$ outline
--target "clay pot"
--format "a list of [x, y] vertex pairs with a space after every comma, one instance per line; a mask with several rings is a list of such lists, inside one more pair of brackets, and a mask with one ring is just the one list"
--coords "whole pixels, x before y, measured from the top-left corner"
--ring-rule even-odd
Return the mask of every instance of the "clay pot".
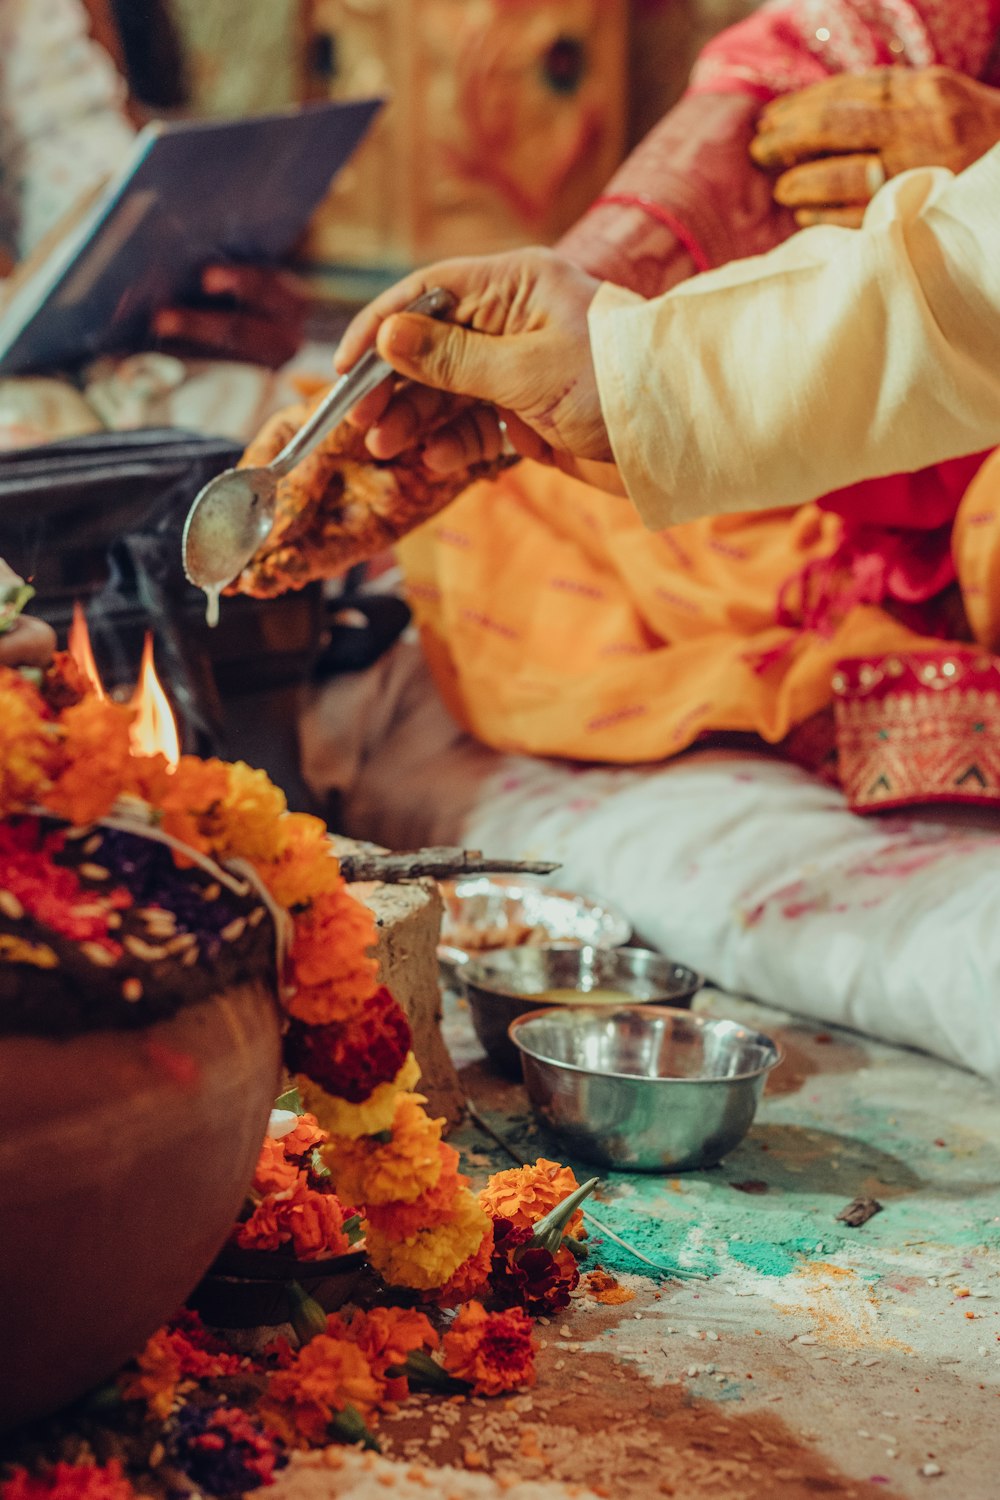
[[50, 1412], [111, 1376], [182, 1303], [210, 1266], [232, 1227], [253, 1173], [280, 1076], [280, 1036], [277, 1004], [264, 981], [233, 988], [224, 995], [184, 1009], [172, 1019], [135, 1032], [98, 1032], [62, 1041], [28, 1037], [0, 1037], [0, 1430]]

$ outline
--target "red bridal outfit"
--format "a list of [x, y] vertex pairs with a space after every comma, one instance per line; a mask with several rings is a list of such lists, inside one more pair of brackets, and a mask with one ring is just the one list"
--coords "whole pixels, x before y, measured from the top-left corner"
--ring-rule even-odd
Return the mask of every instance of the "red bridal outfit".
[[[716, 732], [750, 732], [837, 777], [859, 811], [923, 800], [1000, 801], [1000, 664], [994, 659], [1000, 616], [989, 600], [1000, 597], [1000, 460], [981, 454], [921, 471], [858, 484], [799, 509], [708, 519], [649, 534], [628, 502], [590, 489], [557, 473], [523, 463], [494, 483], [473, 485], [449, 510], [409, 538], [400, 550], [426, 653], [445, 703], [470, 732], [497, 748], [590, 761], [637, 763], [661, 760]], [[651, 296], [702, 270], [767, 250], [796, 229], [747, 153], [761, 104], [837, 73], [940, 64], [989, 83], [1000, 29], [1000, 0], [792, 0], [767, 6], [708, 45], [696, 66], [688, 93], [624, 164], [600, 200], [563, 240], [562, 249], [597, 275]]]

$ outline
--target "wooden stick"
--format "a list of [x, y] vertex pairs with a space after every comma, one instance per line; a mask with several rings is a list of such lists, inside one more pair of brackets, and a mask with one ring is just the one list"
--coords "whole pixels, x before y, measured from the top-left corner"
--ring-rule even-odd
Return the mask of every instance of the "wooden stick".
[[386, 883], [397, 883], [427, 877], [442, 879], [462, 875], [488, 873], [519, 873], [546, 876], [559, 868], [558, 863], [484, 857], [481, 851], [446, 847], [432, 847], [412, 852], [380, 852], [364, 850], [339, 855], [341, 871], [346, 882], [376, 881]]

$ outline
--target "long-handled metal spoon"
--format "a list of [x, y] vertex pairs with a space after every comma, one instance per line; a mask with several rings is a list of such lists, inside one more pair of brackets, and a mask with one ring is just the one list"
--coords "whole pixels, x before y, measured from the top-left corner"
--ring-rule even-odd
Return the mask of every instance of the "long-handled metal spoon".
[[[393, 371], [372, 349], [340, 379], [304, 425], [268, 465], [227, 470], [213, 478], [197, 495], [186, 518], [182, 538], [183, 567], [190, 582], [204, 591], [208, 599], [207, 616], [209, 625], [217, 623], [220, 594], [239, 574], [267, 538], [273, 526], [278, 481], [294, 469], [349, 412]], [[451, 293], [436, 287], [415, 300], [405, 310], [429, 316], [442, 316], [451, 311], [456, 302]]]

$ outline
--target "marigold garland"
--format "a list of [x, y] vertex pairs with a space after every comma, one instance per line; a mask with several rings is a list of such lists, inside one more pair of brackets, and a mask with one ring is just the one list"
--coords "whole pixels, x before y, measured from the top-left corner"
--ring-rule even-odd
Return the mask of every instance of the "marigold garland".
[[362, 1103], [354, 1103], [329, 1093], [303, 1075], [296, 1075], [296, 1083], [304, 1104], [320, 1119], [327, 1136], [356, 1141], [362, 1137], [375, 1136], [392, 1129], [399, 1094], [414, 1089], [420, 1078], [420, 1070], [414, 1054], [410, 1052], [406, 1056], [396, 1075], [388, 1081], [377, 1085]]
[[476, 1251], [462, 1263], [448, 1280], [432, 1294], [426, 1294], [441, 1308], [459, 1307], [474, 1298], [482, 1295], [487, 1285], [491, 1270], [494, 1250], [494, 1231], [492, 1222]]
[[334, 1136], [322, 1150], [323, 1158], [333, 1176], [338, 1193], [350, 1201], [369, 1204], [411, 1203], [435, 1184], [441, 1172], [441, 1160], [437, 1150], [443, 1125], [443, 1119], [432, 1120], [423, 1110], [424, 1096], [412, 1093], [398, 1094], [388, 1139], [377, 1137], [348, 1138]]
[[369, 1224], [366, 1239], [366, 1248], [369, 1262], [389, 1284], [424, 1291], [442, 1287], [478, 1248], [490, 1228], [490, 1220], [471, 1194], [461, 1189], [447, 1218], [442, 1222], [421, 1227], [416, 1233], [403, 1239], [381, 1233]]
[[458, 1172], [459, 1154], [454, 1148], [442, 1142], [437, 1147], [442, 1168], [435, 1184], [411, 1203], [394, 1202], [387, 1204], [369, 1203], [366, 1210], [366, 1221], [370, 1232], [374, 1230], [390, 1238], [404, 1239], [415, 1234], [423, 1227], [443, 1222], [454, 1217], [464, 1188], [468, 1187], [468, 1179]]
[[[418, 1227], [427, 1234], [405, 1254], [397, 1249], [381, 1256], [387, 1275], [424, 1289], [435, 1264], [443, 1280], [480, 1248], [487, 1221], [457, 1177], [448, 1192], [426, 1198], [441, 1174], [440, 1121], [429, 1120], [414, 1089], [419, 1077], [406, 1018], [387, 991], [376, 989], [375, 918], [346, 888], [322, 820], [288, 811], [285, 796], [259, 769], [183, 755], [172, 769], [161, 756], [135, 756], [129, 748], [130, 710], [92, 694], [67, 656], [60, 656], [38, 689], [12, 668], [0, 670], [0, 818], [42, 808], [82, 828], [124, 807], [140, 827], [144, 819], [197, 854], [249, 867], [293, 920], [281, 1001], [292, 1019], [287, 1054], [320, 1129], [331, 1138], [323, 1144], [323, 1155], [341, 1199], [381, 1208], [380, 1231], [388, 1228], [391, 1204], [408, 1205], [419, 1199], [432, 1218]], [[255, 1191], [264, 1198], [236, 1233], [241, 1247], [278, 1248], [289, 1243], [301, 1259], [346, 1249], [338, 1200], [309, 1181], [305, 1143], [298, 1163], [271, 1144], [262, 1152]], [[7, 934], [3, 957], [28, 964], [49, 962]], [[116, 946], [108, 931], [74, 932], [69, 936], [105, 945], [113, 958]], [[414, 1216], [407, 1214], [394, 1234], [398, 1244], [413, 1238]], [[469, 1241], [476, 1223], [481, 1226], [478, 1244]]]

